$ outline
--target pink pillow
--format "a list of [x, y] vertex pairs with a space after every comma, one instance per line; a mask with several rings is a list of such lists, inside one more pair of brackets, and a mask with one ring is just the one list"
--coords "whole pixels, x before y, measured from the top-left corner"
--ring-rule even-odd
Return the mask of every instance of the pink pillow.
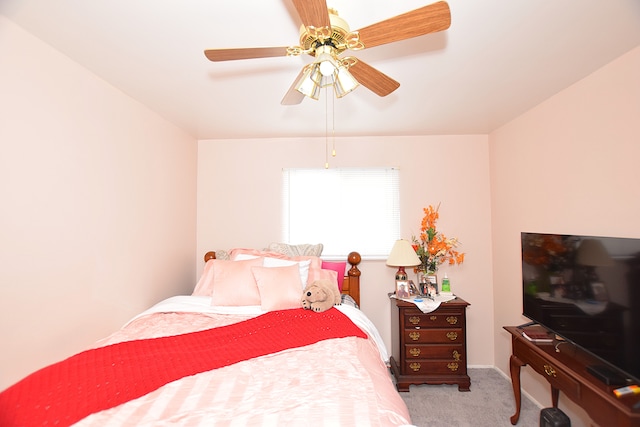
[[311, 284], [317, 280], [329, 280], [334, 283], [335, 283], [336, 287], [338, 286], [337, 273], [333, 270], [321, 269], [310, 271], [308, 283]]
[[267, 267], [253, 266], [251, 270], [256, 280], [259, 291], [261, 302], [261, 308], [266, 311], [280, 310], [301, 307], [302, 291], [298, 264], [293, 264], [288, 266], [274, 267]]
[[338, 287], [341, 293], [342, 291], [343, 285], [346, 268], [346, 262], [334, 262], [322, 261], [322, 264], [321, 268], [324, 269], [336, 271], [337, 275]]
[[[295, 256], [293, 257], [289, 257], [288, 259], [300, 262], [301, 261], [310, 261], [309, 268], [309, 276], [311, 276], [311, 270], [320, 270], [322, 262], [321, 258], [314, 256]], [[302, 284], [303, 288], [307, 286], [310, 283], [307, 279], [307, 282]]]
[[192, 294], [194, 296], [211, 296], [213, 288], [213, 260], [208, 260], [205, 264], [201, 277], [196, 285]]
[[212, 300], [211, 305], [216, 306], [237, 306], [260, 305], [260, 293], [250, 267], [261, 266], [263, 262], [262, 258], [252, 259], [239, 261], [223, 260], [213, 260], [213, 281]]
[[230, 251], [230, 258], [234, 260], [244, 260], [254, 258], [259, 256], [264, 258], [264, 266], [275, 266], [286, 265], [287, 262], [296, 262], [300, 264], [300, 273], [302, 281], [302, 289], [309, 283], [308, 278], [314, 274], [310, 272], [316, 270], [316, 275], [321, 268], [322, 260], [316, 256], [296, 256], [290, 257], [279, 253], [254, 249], [249, 249], [237, 248]]

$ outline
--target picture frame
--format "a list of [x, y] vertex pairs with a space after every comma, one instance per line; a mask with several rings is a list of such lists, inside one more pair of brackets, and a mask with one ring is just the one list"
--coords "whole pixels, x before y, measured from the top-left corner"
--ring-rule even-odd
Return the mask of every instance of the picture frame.
[[415, 284], [413, 280], [409, 279], [408, 282], [409, 286], [409, 290], [410, 296], [421, 296], [420, 290], [419, 289]]
[[410, 298], [410, 285], [408, 280], [397, 280], [395, 281], [396, 285], [396, 288], [395, 293], [397, 298]]
[[439, 293], [438, 288], [438, 286], [437, 275], [433, 274], [429, 274], [427, 275], [428, 285], [428, 295], [433, 296], [437, 295]]
[[595, 301], [606, 302], [609, 300], [608, 294], [604, 283], [600, 282], [591, 282], [591, 290]]

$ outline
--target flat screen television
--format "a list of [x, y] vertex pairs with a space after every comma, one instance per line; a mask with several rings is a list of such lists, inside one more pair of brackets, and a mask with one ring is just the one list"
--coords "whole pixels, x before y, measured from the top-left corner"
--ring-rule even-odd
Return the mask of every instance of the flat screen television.
[[608, 384], [640, 383], [640, 239], [522, 232], [521, 237], [522, 261], [522, 295], [524, 316], [596, 356], [597, 363], [590, 367], [589, 371]]

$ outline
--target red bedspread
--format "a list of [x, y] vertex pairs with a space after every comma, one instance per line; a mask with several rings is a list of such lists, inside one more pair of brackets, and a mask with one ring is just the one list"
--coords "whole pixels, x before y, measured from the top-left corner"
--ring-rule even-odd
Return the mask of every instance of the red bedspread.
[[301, 309], [270, 312], [252, 319], [231, 325], [182, 335], [124, 342], [85, 351], [34, 373], [0, 393], [0, 426], [40, 426], [45, 425], [68, 426], [95, 412], [113, 407], [146, 394], [171, 381], [252, 358], [315, 343], [327, 339], [354, 336], [366, 338], [365, 334], [338, 310], [334, 309], [319, 313]]

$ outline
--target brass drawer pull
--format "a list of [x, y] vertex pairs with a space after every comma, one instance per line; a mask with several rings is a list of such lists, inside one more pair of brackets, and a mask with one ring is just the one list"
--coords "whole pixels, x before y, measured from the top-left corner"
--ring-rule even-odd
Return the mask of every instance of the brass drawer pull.
[[420, 355], [421, 351], [419, 348], [414, 348], [416, 347], [409, 349], [409, 353], [414, 357], [418, 357]]
[[459, 367], [458, 363], [452, 362], [447, 365], [447, 367], [452, 371], [457, 371]]
[[452, 356], [455, 361], [460, 361], [461, 359], [460, 353], [456, 350], [455, 349], [452, 353]]
[[420, 363], [416, 362], [413, 362], [408, 366], [415, 372], [419, 371], [421, 366]]
[[453, 325], [457, 324], [458, 320], [457, 316], [450, 316], [446, 318], [446, 320], [449, 324]]
[[416, 325], [420, 323], [420, 317], [418, 316], [412, 316], [409, 318], [409, 322], [414, 325]]
[[435, 321], [437, 318], [437, 316], [433, 315], [431, 317], [430, 315], [430, 320], [433, 321]]
[[409, 337], [414, 341], [415, 341], [419, 340], [420, 336], [420, 332], [416, 332], [414, 331], [409, 333]]
[[452, 341], [455, 341], [458, 337], [458, 336], [457, 332], [449, 332], [445, 335]]
[[544, 369], [545, 373], [549, 376], [556, 377], [556, 373], [555, 369], [551, 366], [547, 364], [544, 364]]

